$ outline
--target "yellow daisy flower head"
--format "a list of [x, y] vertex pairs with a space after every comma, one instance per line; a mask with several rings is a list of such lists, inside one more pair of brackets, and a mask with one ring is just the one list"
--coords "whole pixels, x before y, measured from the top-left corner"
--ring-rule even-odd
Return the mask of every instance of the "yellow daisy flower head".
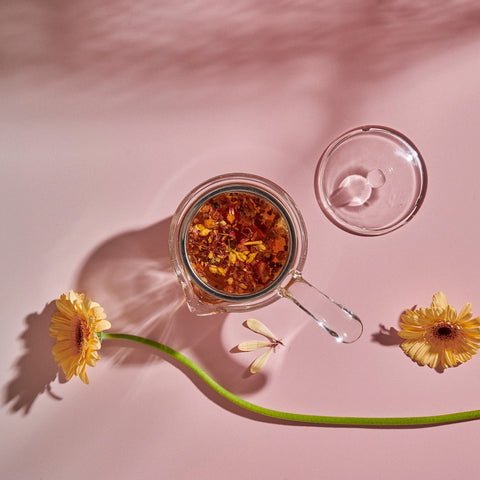
[[447, 298], [443, 292], [438, 292], [433, 298], [430, 308], [423, 308], [412, 310], [408, 310], [401, 316], [399, 336], [404, 339], [401, 346], [404, 352], [420, 365], [427, 365], [432, 368], [440, 366], [444, 368], [453, 367], [469, 360], [477, 353], [480, 343], [480, 317], [472, 318], [472, 305], [468, 302], [457, 315], [455, 308], [448, 304]]
[[67, 380], [71, 379], [74, 375], [79, 377], [87, 385], [89, 381], [86, 371], [87, 365], [93, 367], [99, 359], [98, 351], [101, 347], [101, 343], [97, 334], [111, 327], [111, 323], [107, 321], [103, 308], [97, 303], [85, 298], [85, 294], [79, 294], [71, 290], [67, 294], [63, 294], [56, 302], [57, 310], [52, 316], [49, 331], [50, 336], [57, 340], [52, 349], [52, 353], [64, 372]]

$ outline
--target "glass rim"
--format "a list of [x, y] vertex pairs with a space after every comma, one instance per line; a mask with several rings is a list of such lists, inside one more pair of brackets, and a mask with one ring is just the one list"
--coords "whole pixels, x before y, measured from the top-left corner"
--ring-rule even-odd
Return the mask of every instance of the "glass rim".
[[[242, 304], [258, 301], [263, 305], [275, 300], [275, 297], [269, 298], [281, 285], [290, 271], [303, 268], [308, 247], [306, 228], [303, 218], [296, 204], [286, 191], [272, 181], [256, 175], [245, 173], [232, 173], [217, 176], [209, 179], [190, 191], [180, 204], [172, 218], [169, 240], [171, 262], [179, 279], [185, 281], [189, 279], [195, 286], [216, 300], [234, 304]], [[291, 242], [289, 250], [288, 260], [276, 278], [267, 286], [257, 292], [249, 294], [229, 294], [213, 288], [201, 280], [190, 264], [186, 250], [186, 233], [191, 221], [202, 205], [211, 198], [221, 193], [238, 191], [250, 193], [261, 197], [277, 208], [287, 223]]]
[[[409, 222], [419, 210], [425, 199], [428, 181], [425, 162], [421, 153], [415, 144], [404, 134], [392, 128], [378, 125], [365, 125], [348, 130], [330, 142], [323, 152], [318, 161], [314, 178], [316, 199], [325, 216], [336, 226], [350, 233], [362, 236], [379, 236], [394, 231]], [[333, 156], [345, 143], [354, 138], [373, 135], [381, 135], [386, 138], [395, 140], [411, 153], [417, 170], [419, 181], [418, 193], [411, 203], [410, 209], [397, 220], [386, 225], [368, 228], [359, 226], [349, 222], [340, 216], [330, 202], [324, 186], [323, 178], [326, 169]]]

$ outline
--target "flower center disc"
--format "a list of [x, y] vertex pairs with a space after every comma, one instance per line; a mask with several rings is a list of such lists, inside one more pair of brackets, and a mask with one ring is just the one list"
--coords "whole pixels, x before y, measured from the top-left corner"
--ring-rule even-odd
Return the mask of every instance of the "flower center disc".
[[442, 340], [448, 340], [452, 339], [456, 337], [457, 330], [456, 329], [453, 325], [447, 324], [443, 324], [439, 325], [434, 331], [434, 336], [439, 339]]
[[72, 324], [72, 348], [74, 352], [78, 354], [82, 351], [83, 343], [87, 335], [87, 327], [84, 320], [81, 316], [77, 314], [73, 319]]
[[437, 332], [439, 336], [450, 336], [452, 333], [452, 329], [449, 327], [443, 326], [438, 329]]

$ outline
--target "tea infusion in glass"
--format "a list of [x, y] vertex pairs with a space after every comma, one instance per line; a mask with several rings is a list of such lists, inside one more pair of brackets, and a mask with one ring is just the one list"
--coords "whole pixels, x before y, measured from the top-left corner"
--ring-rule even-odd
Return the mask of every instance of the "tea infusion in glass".
[[285, 217], [276, 206], [263, 197], [246, 191], [227, 191], [210, 198], [201, 206], [188, 227], [186, 245], [186, 251], [190, 265], [200, 280], [212, 288], [229, 295], [250, 295], [262, 291], [270, 286], [284, 270], [291, 256], [291, 230]]

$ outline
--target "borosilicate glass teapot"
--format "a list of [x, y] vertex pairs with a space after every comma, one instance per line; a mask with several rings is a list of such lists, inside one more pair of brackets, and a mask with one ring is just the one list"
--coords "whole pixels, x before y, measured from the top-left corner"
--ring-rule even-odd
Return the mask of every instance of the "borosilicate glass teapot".
[[256, 309], [283, 298], [290, 300], [315, 321], [335, 340], [342, 343], [352, 343], [361, 336], [363, 328], [361, 320], [350, 310], [319, 290], [302, 277], [302, 270], [306, 259], [308, 243], [306, 227], [301, 214], [291, 197], [280, 187], [269, 180], [252, 174], [232, 173], [211, 178], [198, 186], [185, 197], [178, 207], [172, 219], [169, 237], [169, 244], [171, 263], [184, 292], [189, 309], [197, 315], [208, 315], [223, 312], [236, 312]]

